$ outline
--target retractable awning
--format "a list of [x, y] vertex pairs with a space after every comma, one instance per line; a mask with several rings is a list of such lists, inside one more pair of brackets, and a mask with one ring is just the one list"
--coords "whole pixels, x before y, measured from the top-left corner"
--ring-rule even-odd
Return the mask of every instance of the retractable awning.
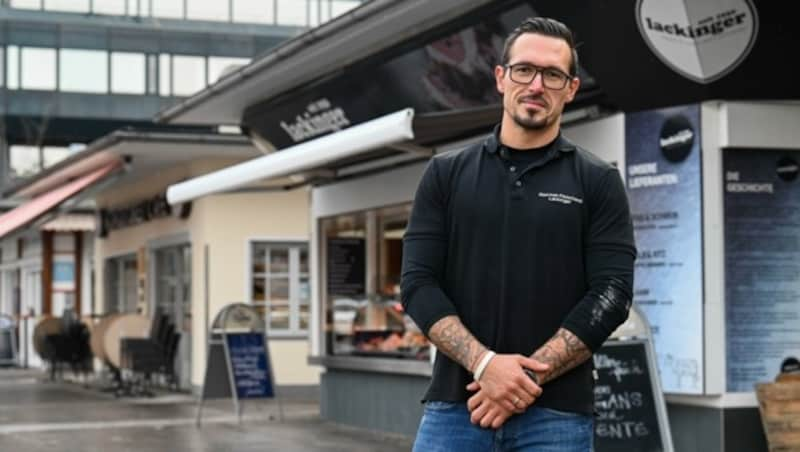
[[41, 194], [0, 216], [0, 238], [25, 226], [36, 220], [69, 199], [93, 185], [100, 182], [123, 166], [122, 161], [118, 160], [106, 164], [56, 188]]
[[414, 138], [412, 125], [414, 114], [413, 109], [405, 109], [328, 135], [287, 148], [283, 150], [170, 186], [167, 191], [167, 201], [174, 205], [207, 195], [236, 189], [260, 181], [297, 174], [322, 168], [327, 164], [356, 157], [386, 146], [396, 145]]

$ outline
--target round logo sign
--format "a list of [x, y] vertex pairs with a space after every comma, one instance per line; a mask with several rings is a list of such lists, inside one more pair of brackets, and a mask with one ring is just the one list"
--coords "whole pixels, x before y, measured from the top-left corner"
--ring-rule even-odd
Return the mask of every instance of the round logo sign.
[[715, 81], [735, 69], [748, 55], [756, 39], [758, 30], [758, 18], [756, 10], [751, 0], [637, 0], [636, 17], [641, 35], [651, 50], [659, 59], [676, 72], [696, 82], [705, 84]]
[[690, 153], [694, 143], [695, 133], [689, 120], [684, 115], [675, 115], [667, 118], [662, 126], [659, 141], [659, 145], [663, 155], [669, 161], [675, 163], [685, 160]]

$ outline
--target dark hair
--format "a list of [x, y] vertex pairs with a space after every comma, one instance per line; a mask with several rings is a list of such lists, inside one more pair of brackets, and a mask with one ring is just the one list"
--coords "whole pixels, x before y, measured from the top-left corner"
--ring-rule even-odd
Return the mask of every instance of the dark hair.
[[572, 57], [569, 69], [570, 75], [574, 76], [577, 74], [578, 58], [572, 31], [564, 24], [554, 19], [542, 17], [532, 17], [526, 19], [516, 28], [511, 33], [506, 39], [503, 50], [502, 59], [502, 66], [508, 64], [510, 56], [509, 54], [511, 48], [519, 36], [528, 33], [538, 34], [561, 39], [567, 43], [571, 51]]

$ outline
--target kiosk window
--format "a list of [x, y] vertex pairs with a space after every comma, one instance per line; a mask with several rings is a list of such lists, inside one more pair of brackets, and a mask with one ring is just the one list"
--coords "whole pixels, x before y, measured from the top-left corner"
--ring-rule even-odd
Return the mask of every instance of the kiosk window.
[[251, 241], [250, 289], [251, 301], [265, 303], [264, 315], [270, 334], [302, 335], [307, 333], [309, 312], [308, 305], [309, 290], [308, 283], [307, 245], [303, 243], [291, 244]]
[[326, 346], [328, 354], [428, 360], [429, 356], [429, 344], [419, 329], [403, 311], [399, 287], [402, 257], [402, 240], [410, 212], [410, 203], [322, 219], [319, 227], [322, 232], [321, 257], [321, 282], [323, 309], [326, 314]]

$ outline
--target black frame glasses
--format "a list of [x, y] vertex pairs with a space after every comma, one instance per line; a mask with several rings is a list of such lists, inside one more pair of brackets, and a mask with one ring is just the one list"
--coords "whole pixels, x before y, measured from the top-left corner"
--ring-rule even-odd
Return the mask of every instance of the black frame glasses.
[[519, 63], [517, 64], [505, 65], [506, 70], [508, 71], [509, 77], [513, 82], [521, 84], [529, 84], [535, 79], [537, 75], [541, 74], [542, 85], [546, 88], [556, 90], [564, 89], [569, 81], [571, 81], [574, 77], [556, 68], [541, 68], [528, 63]]

